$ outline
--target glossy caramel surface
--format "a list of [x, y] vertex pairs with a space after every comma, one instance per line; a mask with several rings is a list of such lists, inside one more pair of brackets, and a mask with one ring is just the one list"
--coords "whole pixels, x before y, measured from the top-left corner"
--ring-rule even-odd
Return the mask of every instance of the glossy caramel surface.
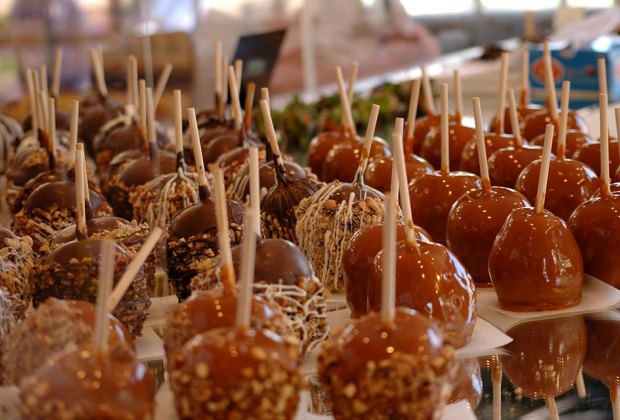
[[481, 188], [481, 182], [478, 176], [463, 172], [453, 172], [444, 176], [440, 171], [436, 172], [420, 176], [411, 183], [409, 189], [413, 220], [418, 225], [427, 231], [436, 242], [446, 244], [446, 225], [449, 212], [453, 204], [465, 193]]
[[[376, 159], [369, 163], [364, 175], [364, 180], [367, 185], [384, 193], [389, 192], [391, 187], [391, 180], [393, 157], [385, 157]], [[412, 154], [408, 154], [405, 159], [405, 163], [407, 178], [410, 181], [423, 174], [434, 172], [432, 165], [422, 158]]]
[[[330, 182], [336, 180], [343, 182], [353, 182], [355, 174], [358, 169], [363, 149], [363, 142], [359, 140], [351, 140], [349, 139], [338, 144], [328, 152], [322, 166], [322, 175], [321, 179], [326, 182]], [[369, 153], [369, 157], [370, 161], [392, 155], [388, 145], [384, 141], [376, 138], [372, 143]]]
[[519, 175], [525, 167], [534, 161], [542, 158], [542, 147], [536, 146], [523, 145], [522, 147], [508, 147], [502, 148], [494, 152], [488, 159], [488, 163], [489, 175], [492, 185], [514, 188]]
[[316, 175], [322, 180], [323, 168], [323, 164], [328, 154], [335, 146], [344, 141], [346, 138], [340, 131], [329, 131], [320, 134], [311, 140], [307, 152], [307, 164]]
[[[469, 141], [475, 137], [475, 129], [459, 124], [454, 123], [449, 125], [449, 144], [450, 168], [457, 169], [460, 167], [461, 155], [463, 150]], [[420, 152], [420, 156], [430, 163], [434, 168], [441, 168], [441, 131], [439, 126], [431, 129], [423, 140]]]
[[[591, 142], [583, 145], [572, 154], [572, 158], [589, 166], [597, 174], [601, 174], [601, 159], [600, 142]], [[618, 140], [609, 140], [610, 173], [612, 177], [620, 167], [620, 149]]]
[[584, 275], [582, 258], [577, 242], [564, 221], [547, 211], [538, 215], [533, 209], [523, 208], [513, 211], [506, 221], [495, 241], [489, 257], [489, 272], [501, 307], [508, 310], [519, 311], [539, 311], [572, 307], [580, 302]]
[[490, 252], [496, 237], [510, 213], [517, 208], [531, 207], [527, 199], [521, 194], [514, 190], [503, 187], [491, 187], [491, 191], [476, 190], [462, 196], [453, 206], [448, 217], [446, 232], [448, 248], [453, 251], [470, 273], [477, 283], [490, 285], [490, 278], [488, 268], [488, 261]]
[[[559, 121], [553, 121], [549, 113], [545, 108], [537, 112], [529, 114], [523, 121], [521, 125], [521, 129], [523, 138], [528, 141], [533, 139], [537, 136], [545, 133], [546, 125], [552, 122], [555, 126], [555, 131], [557, 131], [559, 127], [558, 128]], [[588, 129], [581, 117], [578, 117], [574, 111], [569, 110], [567, 122], [567, 128], [587, 133]]]
[[620, 191], [609, 196], [599, 196], [591, 199], [578, 206], [570, 218], [569, 225], [579, 245], [583, 259], [585, 272], [620, 289]]
[[[579, 205], [587, 200], [598, 190], [600, 183], [597, 175], [588, 167], [577, 161], [570, 159], [561, 160], [555, 159], [550, 162], [545, 201], [545, 208], [568, 222], [572, 213]], [[528, 165], [518, 177], [515, 189], [527, 197], [530, 202], [534, 202], [537, 194], [541, 164], [541, 160], [537, 160]]]
[[[594, 140], [586, 134], [580, 131], [572, 129], [566, 131], [566, 140], [565, 148], [567, 157], [571, 156], [581, 147], [587, 144], [592, 144]], [[529, 144], [543, 147], [545, 134], [543, 133], [530, 140]], [[558, 147], [558, 135], [557, 131], [554, 131], [552, 150], [553, 154], [558, 154], [557, 145]], [[600, 155], [599, 160], [600, 162]]]
[[[459, 166], [460, 170], [480, 175], [480, 170], [478, 152], [475, 138], [472, 138], [464, 148], [461, 155]], [[491, 133], [485, 135], [485, 143], [487, 156], [491, 156], [497, 150], [507, 147], [514, 147], [516, 143], [514, 136], [506, 134], [499, 134]]]

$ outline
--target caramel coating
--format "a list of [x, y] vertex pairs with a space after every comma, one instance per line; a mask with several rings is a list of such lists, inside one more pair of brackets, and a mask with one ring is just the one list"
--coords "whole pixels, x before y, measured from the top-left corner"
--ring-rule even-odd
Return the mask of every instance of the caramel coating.
[[[218, 328], [235, 326], [238, 297], [235, 292], [228, 292], [221, 288], [205, 291], [198, 291], [178, 306], [167, 316], [163, 339], [167, 356], [169, 357], [191, 339], [197, 335]], [[254, 295], [252, 299], [251, 320], [251, 327], [258, 330], [269, 329], [282, 337], [291, 333], [291, 327], [290, 323], [278, 306], [273, 303], [269, 303], [261, 297]]]
[[[15, 328], [11, 339], [5, 349], [2, 362], [6, 368], [4, 379], [11, 384], [18, 384], [21, 378], [34, 374], [36, 370], [54, 355], [67, 349], [71, 346], [80, 346], [94, 342], [95, 306], [89, 302], [76, 300], [61, 300], [52, 297], [42, 304]], [[113, 316], [109, 314], [109, 331], [108, 342], [112, 352], [134, 354], [134, 344], [128, 329]]]
[[561, 309], [576, 305], [580, 302], [584, 275], [583, 263], [577, 242], [564, 221], [548, 211], [538, 215], [533, 209], [523, 208], [512, 211], [494, 243], [489, 259], [489, 271], [501, 308], [514, 311], [539, 311]]
[[589, 376], [604, 381], [610, 388], [612, 401], [618, 394], [620, 383], [620, 373], [617, 362], [620, 358], [620, 323], [618, 319], [618, 311], [614, 310], [608, 316], [604, 312], [602, 317], [595, 315], [586, 317], [585, 320], [587, 335], [587, 346], [584, 360], [583, 361], [583, 370]]
[[[395, 304], [413, 309], [433, 320], [443, 332], [446, 342], [456, 348], [461, 348], [470, 342], [477, 316], [477, 307], [474, 282], [470, 274], [454, 254], [441, 244], [420, 241], [418, 245], [419, 251], [402, 241], [397, 244], [396, 259], [396, 289]], [[383, 266], [382, 258], [383, 250], [376, 255], [368, 290], [369, 308], [374, 311], [381, 311], [381, 289]]]
[[[347, 303], [352, 312], [352, 317], [355, 318], [368, 314], [369, 310], [368, 299], [368, 291], [369, 281], [371, 278], [376, 254], [382, 249], [382, 236], [383, 222], [370, 225], [364, 226], [355, 232], [346, 248], [343, 258], [343, 264], [345, 288], [345, 292]], [[431, 241], [430, 235], [421, 228], [416, 226], [415, 231], [418, 240]], [[403, 240], [406, 237], [405, 228], [403, 224], [397, 224], [397, 241]]]
[[456, 200], [465, 193], [481, 188], [481, 182], [479, 176], [463, 172], [452, 172], [446, 176], [439, 171], [429, 174], [423, 175], [412, 181], [409, 188], [412, 212], [414, 222], [427, 231], [436, 242], [446, 244], [446, 225], [450, 209]]
[[449, 404], [461, 401], [466, 400], [469, 407], [475, 412], [482, 398], [483, 390], [483, 384], [480, 363], [477, 358], [468, 358], [470, 359], [459, 360], [458, 366], [451, 395], [448, 401]]
[[[340, 143], [328, 152], [322, 167], [322, 175], [321, 179], [326, 182], [330, 182], [337, 180], [344, 182], [353, 182], [354, 178], [359, 166], [363, 150], [363, 142], [358, 139], [349, 139]], [[375, 138], [371, 145], [369, 153], [369, 162], [379, 158], [391, 156], [391, 152], [386, 142], [379, 138]]]
[[387, 325], [378, 314], [371, 314], [349, 325], [331, 342], [325, 344], [318, 361], [319, 376], [333, 402], [333, 414], [336, 419], [361, 418], [394, 418], [425, 419], [439, 417], [449, 392], [445, 391], [453, 377], [456, 366], [453, 347], [444, 344], [443, 336], [435, 323], [411, 309], [397, 308], [394, 321]]
[[570, 228], [578, 243], [582, 254], [585, 272], [618, 288], [620, 284], [620, 191], [610, 196], [601, 196], [593, 198], [581, 204], [574, 212], [570, 218], [569, 223]]
[[476, 190], [461, 196], [452, 207], [448, 217], [446, 232], [448, 246], [463, 263], [478, 285], [485, 285], [489, 286], [491, 282], [488, 269], [488, 261], [490, 252], [496, 237], [510, 213], [517, 208], [531, 207], [526, 198], [521, 194], [511, 189], [502, 187], [491, 187], [490, 191]]
[[[522, 121], [521, 128], [522, 135], [525, 140], [532, 140], [537, 136], [545, 133], [546, 125], [552, 123], [555, 125], [555, 131], [558, 131], [559, 125], [559, 121], [554, 121], [546, 108], [530, 114]], [[586, 133], [589, 131], [583, 119], [577, 115], [574, 111], [570, 110], [568, 111], [567, 127], [568, 131], [572, 129]]]
[[[413, 144], [413, 154], [419, 155], [421, 151], [423, 142], [426, 137], [431, 130], [440, 126], [441, 122], [441, 116], [428, 114], [415, 120], [414, 131], [413, 137], [420, 140]], [[457, 123], [457, 117], [454, 115], [449, 115], [449, 123]]]
[[[517, 113], [519, 125], [520, 127], [522, 124], [524, 119], [530, 114], [541, 111], [542, 107], [539, 105], [530, 103], [525, 106], [519, 105], [517, 108]], [[504, 132], [507, 134], [513, 134], [511, 120], [510, 111], [509, 107], [505, 107], [504, 116]], [[497, 131], [497, 114], [490, 121], [488, 127], [488, 131], [493, 132]]]
[[294, 339], [284, 339], [268, 330], [253, 330], [241, 331], [236, 328], [220, 328], [198, 335], [185, 344], [183, 348], [173, 354], [170, 363], [170, 385], [175, 397], [175, 406], [180, 419], [214, 418], [221, 419], [291, 419], [296, 412], [303, 380], [299, 370], [299, 355], [297, 351], [297, 344]]
[[[463, 171], [479, 175], [480, 173], [478, 150], [475, 138], [472, 138], [463, 149], [459, 165], [453, 167], [458, 167]], [[492, 155], [497, 150], [507, 147], [513, 147], [516, 145], [516, 141], [513, 135], [491, 133], [485, 135], [485, 140], [486, 152], [488, 156]]]
[[20, 384], [22, 404], [21, 409], [25, 418], [38, 419], [60, 418], [105, 419], [119, 418], [134, 419], [153, 419], [155, 404], [155, 391], [154, 380], [149, 370], [131, 355], [102, 352], [91, 346], [84, 346], [70, 352], [61, 354], [38, 369], [35, 374], [24, 379]]
[[[567, 222], [575, 209], [582, 203], [589, 199], [600, 187], [600, 181], [596, 174], [588, 167], [580, 162], [570, 159], [553, 159], [550, 163], [547, 186], [545, 197], [545, 208]], [[523, 169], [514, 188], [525, 195], [532, 204], [536, 198], [541, 164], [542, 160], [536, 160]]]
[[[470, 140], [475, 138], [476, 129], [456, 123], [449, 124], [449, 143], [450, 167], [455, 169], [460, 167], [461, 159], [461, 155], [464, 149]], [[441, 131], [439, 126], [431, 129], [423, 140], [422, 146], [420, 150], [420, 156], [431, 164], [435, 168], [441, 168]]]
[[573, 387], [586, 352], [586, 330], [582, 315], [553, 319], [548, 319], [519, 324], [506, 332], [514, 340], [505, 346], [507, 353], [500, 356], [503, 371], [513, 384], [515, 388], [521, 388], [524, 395], [534, 399], [543, 399], [548, 396], [554, 397], [568, 391]]
[[491, 154], [488, 160], [488, 164], [489, 176], [492, 184], [509, 188], [514, 188], [519, 175], [525, 167], [534, 161], [542, 158], [543, 147], [524, 145], [520, 146], [502, 148]]
[[[376, 159], [369, 163], [364, 174], [364, 180], [367, 185], [381, 192], [386, 193], [390, 191], [391, 185], [391, 180], [393, 157], [385, 157]], [[423, 174], [431, 173], [434, 171], [433, 166], [424, 159], [418, 156], [408, 153], [405, 157], [405, 163], [407, 178], [410, 181]]]
[[[566, 133], [566, 139], [565, 148], [567, 156], [572, 156], [580, 147], [594, 142], [594, 140], [585, 133], [570, 128]], [[544, 144], [545, 137], [544, 133], [535, 137], [528, 143], [532, 145], [543, 146]], [[557, 131], [554, 131], [552, 150], [553, 154], [558, 154], [557, 145], [558, 147], [558, 135]], [[600, 155], [599, 157], [599, 163], [600, 161]]]
[[323, 173], [323, 164], [329, 152], [338, 144], [346, 140], [344, 131], [330, 131], [321, 133], [311, 140], [307, 152], [307, 164], [311, 171], [324, 181], [322, 177]]
[[[582, 162], [588, 166], [597, 174], [601, 174], [601, 161], [600, 142], [585, 143], [572, 154], [572, 159]], [[620, 167], [620, 143], [616, 140], [611, 140], [610, 138], [609, 145], [610, 173], [613, 176]]]

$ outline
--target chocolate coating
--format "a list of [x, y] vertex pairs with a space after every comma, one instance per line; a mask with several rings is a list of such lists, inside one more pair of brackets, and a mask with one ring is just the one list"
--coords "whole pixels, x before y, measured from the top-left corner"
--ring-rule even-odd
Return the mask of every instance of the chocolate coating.
[[[472, 173], [478, 175], [480, 174], [480, 170], [478, 152], [477, 146], [475, 138], [472, 138], [463, 149], [459, 165], [453, 168], [459, 167], [463, 171]], [[501, 134], [491, 133], [485, 135], [486, 152], [489, 157], [491, 155], [496, 151], [502, 148], [509, 147], [514, 147], [516, 143], [514, 136], [506, 134]]]
[[[126, 186], [133, 187], [145, 184], [154, 178], [153, 166], [150, 157], [144, 156], [131, 162], [120, 172], [119, 177]], [[176, 158], [171, 152], [160, 152], [159, 156], [160, 168], [160, 174], [168, 174], [176, 171]]]
[[205, 165], [214, 164], [220, 156], [237, 148], [243, 145], [243, 141], [240, 135], [235, 132], [228, 132], [212, 139], [205, 145], [203, 145], [203, 160]]
[[[322, 175], [321, 179], [326, 182], [330, 182], [336, 180], [343, 182], [353, 182], [356, 173], [358, 169], [363, 149], [363, 142], [357, 139], [351, 140], [343, 141], [328, 152], [322, 167]], [[375, 138], [371, 145], [369, 153], [369, 162], [379, 158], [391, 156], [389, 146], [381, 139]]]
[[616, 193], [611, 196], [601, 196], [593, 198], [581, 204], [573, 213], [569, 221], [569, 226], [576, 239], [582, 254], [585, 272], [618, 288], [620, 287], [620, 193]]
[[[475, 290], [473, 279], [466, 269], [454, 254], [441, 244], [420, 241], [418, 244], [419, 252], [402, 241], [397, 243], [396, 264], [395, 305], [411, 308], [428, 317], [438, 324], [444, 335], [446, 342], [457, 348], [467, 345], [471, 340], [477, 316], [477, 308]], [[368, 292], [370, 309], [378, 312], [381, 308], [381, 290], [383, 266], [382, 256], [383, 250], [376, 255]]]
[[429, 174], [423, 175], [412, 181], [409, 187], [413, 221], [427, 231], [436, 242], [446, 244], [446, 225], [450, 209], [456, 200], [461, 196], [466, 193], [482, 187], [479, 177], [470, 173], [460, 172], [453, 172], [445, 176], [439, 171]]
[[330, 131], [321, 133], [311, 140], [307, 152], [307, 165], [322, 181], [323, 164], [329, 152], [337, 145], [346, 140], [345, 132], [339, 131]]
[[118, 418], [149, 419], [153, 417], [155, 406], [155, 386], [153, 377], [147, 367], [129, 355], [118, 355], [101, 352], [91, 346], [85, 346], [61, 355], [40, 367], [34, 375], [25, 379], [20, 385], [23, 413], [26, 418], [40, 419], [53, 418]]
[[[216, 242], [216, 231], [217, 229], [215, 207], [215, 202], [211, 200], [206, 200], [187, 208], [174, 217], [168, 229], [168, 234], [171, 239], [187, 239], [195, 235], [201, 234], [213, 236], [213, 241]], [[235, 201], [227, 200], [227, 216], [230, 223], [243, 224], [245, 212], [243, 207]]]
[[[250, 194], [249, 165], [244, 165], [235, 175], [227, 191], [228, 197], [239, 202], [245, 203]], [[259, 186], [262, 191], [267, 191], [276, 185], [275, 163], [272, 161], [259, 163]], [[289, 180], [296, 180], [301, 178], [307, 176], [306, 171], [301, 166], [294, 162], [290, 161], [283, 161], [286, 171], [286, 175]]]
[[[55, 120], [56, 130], [60, 129], [68, 131], [70, 130], [70, 122], [71, 124], [70, 118], [71, 120], [70, 114], [60, 109], [55, 109]], [[23, 130], [25, 132], [32, 130], [32, 114], [28, 114], [24, 120], [22, 124]]]
[[[582, 162], [588, 166], [597, 174], [601, 174], [601, 161], [600, 142], [592, 142], [584, 144], [575, 151], [572, 155], [572, 159]], [[620, 167], [620, 148], [618, 140], [609, 140], [610, 174], [613, 176]]]
[[[369, 163], [364, 174], [364, 182], [369, 186], [384, 193], [389, 192], [391, 187], [391, 180], [393, 157], [385, 157], [376, 159]], [[405, 158], [405, 163], [407, 178], [410, 181], [423, 174], [432, 173], [434, 169], [431, 164], [422, 158], [412, 154], [407, 154]]]
[[489, 271], [501, 308], [514, 311], [537, 311], [561, 309], [576, 305], [580, 302], [584, 275], [583, 262], [578, 245], [573, 235], [563, 220], [547, 211], [538, 215], [533, 209], [523, 208], [512, 211], [496, 239], [489, 257]]
[[[537, 112], [529, 114], [523, 121], [521, 125], [521, 129], [522, 135], [525, 140], [532, 140], [537, 136], [545, 133], [546, 125], [552, 123], [555, 125], [555, 131], [558, 131], [558, 121], [553, 121], [547, 109], [543, 109]], [[574, 111], [568, 110], [567, 129], [571, 130], [572, 129], [586, 133], [589, 131], [583, 119], [577, 115]]]
[[104, 124], [122, 114], [123, 110], [123, 105], [119, 102], [110, 98], [106, 98], [104, 102], [94, 106], [85, 108], [83, 103], [81, 103], [81, 120], [79, 132], [81, 137], [86, 143], [88, 148], [92, 151], [92, 142], [95, 136]]
[[[461, 155], [468, 142], [475, 138], [476, 129], [459, 124], [454, 123], [449, 125], [449, 145], [450, 167], [455, 169], [460, 167], [461, 161]], [[420, 156], [430, 163], [434, 168], [441, 168], [441, 130], [439, 126], [431, 129], [423, 140], [422, 146], [420, 150]]]
[[548, 319], [519, 324], [506, 332], [514, 340], [504, 347], [508, 352], [500, 357], [503, 371], [513, 384], [515, 388], [521, 388], [526, 397], [536, 399], [543, 399], [548, 396], [554, 397], [570, 390], [574, 385], [586, 352], [586, 329], [582, 316], [575, 316], [553, 319]]
[[[566, 156], [571, 156], [581, 147], [586, 144], [594, 143], [594, 140], [586, 134], [580, 131], [569, 129], [566, 134], [566, 144], [565, 148], [566, 152]], [[542, 146], [544, 145], [545, 134], [540, 134], [532, 139], [528, 144]], [[555, 130], [554, 133], [552, 148], [552, 152], [557, 155], [558, 153], [557, 147], [558, 145], [558, 134]]]
[[534, 161], [542, 158], [543, 147], [524, 145], [520, 146], [502, 148], [494, 152], [488, 159], [488, 164], [489, 176], [492, 184], [509, 188], [514, 188], [519, 175], [525, 167]]
[[[35, 209], [76, 209], [76, 199], [75, 182], [68, 181], [62, 181], [50, 182], [42, 185], [34, 190], [24, 205], [24, 211], [29, 212]], [[105, 200], [96, 192], [91, 189], [89, 193], [90, 202], [94, 212], [108, 206]]]
[[[596, 174], [588, 167], [580, 162], [570, 159], [561, 160], [555, 159], [550, 161], [549, 173], [545, 198], [545, 208], [563, 219], [568, 221], [574, 210], [582, 203], [589, 199], [600, 187], [600, 181]], [[514, 188], [527, 197], [530, 202], [535, 202], [541, 165], [541, 160], [537, 160], [526, 166], [518, 178]]]
[[25, 184], [19, 195], [11, 206], [11, 211], [16, 214], [23, 206], [33, 191], [41, 185], [49, 182], [64, 181], [68, 179], [67, 171], [63, 168], [59, 169], [50, 170], [40, 173]]
[[514, 190], [502, 187], [491, 187], [490, 191], [476, 190], [463, 195], [455, 203], [452, 207], [448, 217], [446, 232], [448, 246], [460, 260], [475, 280], [478, 285], [490, 285], [490, 278], [488, 268], [488, 261], [490, 252], [496, 237], [510, 213], [517, 208], [531, 207], [526, 198], [521, 194]]
[[[352, 312], [352, 317], [357, 318], [363, 315], [367, 315], [369, 311], [368, 298], [368, 287], [374, 265], [375, 257], [382, 248], [382, 241], [383, 223], [368, 225], [362, 227], [354, 233], [346, 248], [343, 258], [343, 264], [345, 288], [345, 292], [347, 303]], [[421, 228], [416, 226], [415, 232], [418, 240], [431, 241], [430, 235]], [[403, 224], [397, 224], [397, 240], [400, 241], [406, 238], [405, 228]]]

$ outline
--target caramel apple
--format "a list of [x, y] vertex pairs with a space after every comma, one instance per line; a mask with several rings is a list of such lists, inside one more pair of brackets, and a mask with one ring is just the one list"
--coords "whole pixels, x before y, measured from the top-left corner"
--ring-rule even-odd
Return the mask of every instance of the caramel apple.
[[402, 307], [396, 309], [394, 319], [388, 323], [377, 314], [371, 314], [349, 325], [335, 339], [324, 346], [318, 361], [319, 376], [333, 402], [333, 414], [336, 419], [357, 418], [377, 418], [381, 417], [426, 419], [439, 416], [447, 397], [443, 390], [452, 379], [455, 366], [454, 351], [444, 340], [443, 335], [436, 324], [416, 311]]
[[[522, 135], [525, 140], [530, 141], [534, 140], [539, 135], [544, 134], [545, 126], [549, 124], [559, 125], [559, 122], [552, 117], [548, 110], [541, 110], [527, 116], [523, 121], [521, 128]], [[577, 115], [574, 111], [569, 111], [567, 122], [567, 126], [568, 130], [573, 130], [579, 133], [588, 133], [588, 128], [582, 118]]]
[[459, 361], [453, 385], [452, 393], [448, 401], [449, 404], [465, 400], [470, 409], [475, 411], [479, 405], [481, 401], [483, 393], [483, 384], [480, 363], [477, 358], [470, 358]]
[[582, 316], [560, 318], [535, 321], [520, 324], [505, 332], [514, 340], [504, 347], [506, 354], [502, 354], [500, 358], [503, 370], [515, 388], [521, 389], [524, 396], [534, 399], [551, 399], [572, 389], [574, 385], [586, 353], [586, 327]]
[[58, 418], [117, 418], [148, 419], [154, 417], [155, 405], [155, 382], [148, 368], [131, 355], [125, 354], [118, 354], [101, 351], [91, 346], [81, 346], [74, 350], [60, 354], [40, 367], [33, 375], [24, 378], [20, 383], [22, 403], [22, 413], [25, 418], [39, 419]]
[[[600, 186], [600, 181], [592, 169], [580, 162], [565, 157], [566, 150], [565, 145], [567, 125], [566, 126], [567, 117], [570, 82], [564, 81], [562, 92], [562, 109], [560, 127], [558, 135], [558, 152], [557, 159], [551, 161], [549, 169], [548, 182], [546, 193], [546, 208], [556, 215], [567, 221], [576, 207], [591, 197]], [[518, 177], [515, 188], [533, 202], [535, 198], [542, 161], [538, 160], [528, 165]]]
[[[475, 136], [475, 129], [456, 123], [452, 123], [449, 127], [450, 157], [450, 166], [456, 168], [460, 167], [461, 159], [461, 154], [468, 144]], [[434, 167], [441, 167], [441, 131], [438, 126], [430, 130], [423, 142], [420, 152], [420, 156], [427, 161]]]
[[[355, 136], [351, 135], [344, 141], [337, 145], [328, 152], [322, 167], [322, 175], [321, 179], [325, 182], [331, 182], [337, 180], [341, 182], [353, 182], [357, 171], [362, 154], [364, 143]], [[392, 156], [389, 147], [385, 141], [379, 138], [375, 138], [368, 153], [370, 162], [376, 159]]]
[[316, 174], [322, 181], [323, 169], [323, 164], [329, 152], [335, 147], [347, 139], [348, 134], [343, 126], [339, 131], [329, 131], [321, 133], [311, 140], [307, 152], [307, 164], [311, 171]]
[[[572, 159], [576, 160], [583, 163], [592, 169], [596, 173], [601, 173], [601, 162], [600, 158], [601, 154], [601, 144], [599, 139], [599, 142], [593, 142], [584, 144], [575, 151], [572, 155]], [[610, 138], [609, 144], [610, 172], [612, 175], [616, 173], [620, 167], [620, 149], [619, 142]]]
[[453, 205], [448, 216], [446, 228], [446, 234], [447, 244], [450, 249], [460, 260], [475, 280], [478, 285], [490, 285], [488, 266], [489, 255], [496, 237], [510, 213], [517, 208], [530, 207], [529, 203], [523, 195], [510, 188], [491, 186], [486, 158], [484, 135], [482, 131], [482, 123], [479, 98], [474, 98], [474, 111], [478, 130], [477, 141], [482, 181], [482, 188], [462, 195]]
[[13, 323], [23, 319], [30, 304], [34, 287], [33, 282], [32, 274], [35, 262], [35, 256], [32, 250], [32, 239], [29, 237], [18, 237], [9, 230], [5, 228], [0, 228], [0, 289], [4, 296], [5, 306], [3, 306], [2, 316]]
[[5, 174], [13, 157], [17, 145], [24, 135], [24, 131], [19, 123], [14, 119], [8, 115], [0, 114], [0, 149], [2, 152], [0, 159], [0, 173]]
[[[585, 145], [594, 143], [594, 140], [584, 133], [573, 129], [566, 130], [565, 148], [565, 152], [568, 156], [572, 156], [578, 149]], [[541, 134], [529, 141], [529, 144], [534, 145], [542, 146], [544, 142], [544, 134]], [[557, 154], [558, 143], [556, 134], [554, 137], [554, 144], [552, 148], [553, 153]]]
[[607, 98], [606, 94], [601, 94], [601, 130], [602, 134], [600, 147], [601, 151], [601, 188], [599, 194], [578, 206], [570, 218], [569, 225], [579, 245], [583, 259], [585, 272], [616, 287], [620, 287], [620, 254], [616, 248], [620, 242], [620, 193], [612, 193], [610, 187], [610, 175], [609, 164], [610, 150], [607, 131]]
[[[480, 169], [478, 161], [478, 151], [475, 138], [472, 138], [464, 148], [460, 157], [460, 162], [457, 166], [462, 171], [478, 175], [480, 173]], [[503, 148], [511, 147], [515, 147], [516, 143], [514, 135], [503, 133], [489, 133], [485, 135], [485, 146], [489, 155]]]

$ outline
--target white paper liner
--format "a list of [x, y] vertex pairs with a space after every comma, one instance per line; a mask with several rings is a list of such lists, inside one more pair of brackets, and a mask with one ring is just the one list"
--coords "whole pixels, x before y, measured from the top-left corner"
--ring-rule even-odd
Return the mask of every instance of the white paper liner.
[[163, 360], [165, 356], [164, 345], [163, 341], [161, 339], [150, 326], [145, 326], [143, 329], [142, 336], [137, 338], [135, 341], [136, 350], [138, 361], [147, 362], [157, 360]]
[[570, 315], [601, 311], [619, 303], [620, 301], [620, 290], [619, 290], [604, 282], [588, 275], [585, 275], [581, 302], [577, 305], [573, 307], [559, 310], [523, 312], [518, 312], [502, 309], [499, 305], [496, 293], [493, 289], [477, 289], [478, 308], [483, 317], [488, 318], [495, 318], [489, 315], [487, 309], [518, 320], [527, 320], [552, 317], [561, 317]]

